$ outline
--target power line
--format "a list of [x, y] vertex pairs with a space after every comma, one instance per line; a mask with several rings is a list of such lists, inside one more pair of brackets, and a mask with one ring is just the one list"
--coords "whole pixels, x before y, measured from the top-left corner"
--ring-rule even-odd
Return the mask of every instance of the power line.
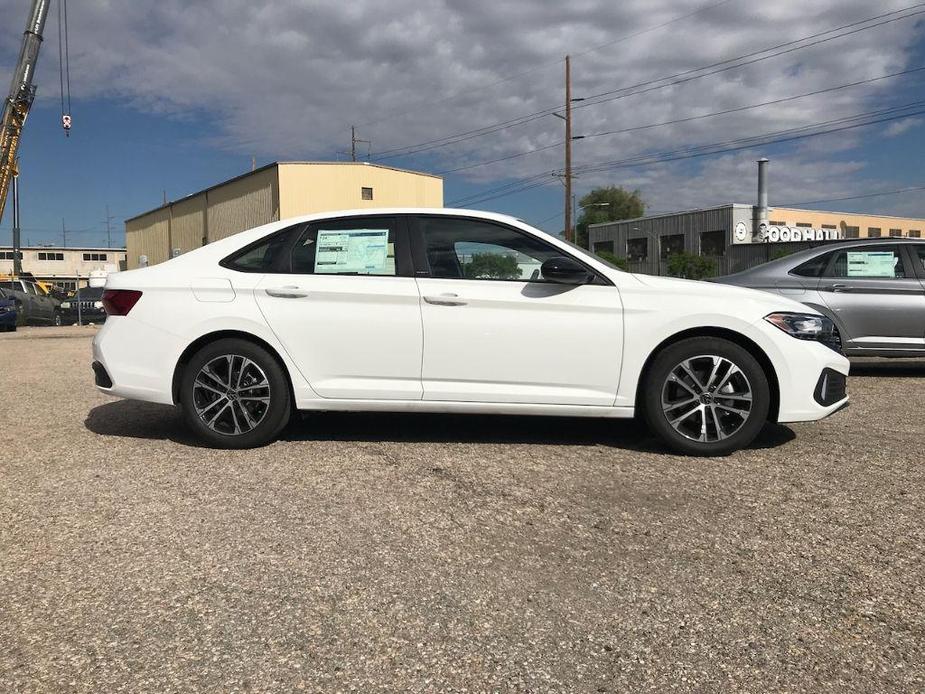
[[787, 102], [853, 87], [867, 84], [894, 77], [915, 73], [925, 70], [925, 66], [922, 66], [881, 76], [808, 92], [801, 94], [719, 111], [705, 114], [656, 123], [630, 127], [585, 135], [581, 139], [586, 139], [631, 132], [705, 119], [717, 116], [724, 115]]
[[840, 197], [782, 204], [778, 207], [791, 207], [816, 204], [862, 199], [916, 192], [925, 190], [925, 185], [922, 185], [887, 191], [851, 196]]
[[[563, 63], [563, 59], [555, 59], [535, 66], [526, 70], [506, 76], [488, 84], [462, 90], [436, 100], [424, 102], [412, 109], [404, 109], [386, 114], [378, 118], [358, 124], [362, 127], [368, 126], [395, 118], [418, 110], [425, 105], [438, 105], [478, 91], [482, 91], [552, 66]], [[674, 18], [663, 23], [630, 33], [574, 54], [580, 56], [620, 43], [674, 24], [733, 1], [734, 0], [720, 0], [683, 15]]]
[[[694, 146], [666, 152], [637, 156], [625, 159], [586, 165], [577, 168], [581, 173], [595, 173], [633, 165], [647, 165], [739, 150], [755, 146], [783, 143], [885, 122], [911, 117], [925, 112], [925, 110], [909, 111], [914, 108], [925, 109], [925, 101], [918, 101], [899, 107], [895, 107], [858, 114], [769, 133], [730, 140], [723, 142]], [[825, 129], [815, 132], [803, 132], [824, 126], [842, 124], [861, 119], [861, 122]], [[886, 116], [872, 120], [868, 119], [875, 116]]]
[[[786, 54], [922, 14], [925, 10], [908, 12], [925, 5], [925, 3], [920, 3], [908, 7], [805, 36], [799, 39], [704, 66], [586, 97], [585, 102], [577, 105], [575, 109], [586, 108], [594, 105], [666, 88], [771, 59]], [[479, 128], [415, 144], [385, 150], [373, 159], [379, 161], [400, 156], [407, 156], [451, 145], [531, 122], [550, 115], [561, 107], [557, 105], [548, 108]], [[739, 63], [747, 58], [753, 59]], [[697, 75], [691, 73], [704, 72]]]
[[[598, 173], [619, 168], [646, 166], [743, 150], [753, 147], [794, 141], [910, 117], [925, 113], [925, 100], [901, 106], [864, 113], [755, 136], [662, 152], [577, 167], [576, 171], [583, 173]], [[546, 179], [556, 172], [551, 170], [509, 183], [499, 188], [468, 196], [449, 203], [453, 205], [459, 204], [471, 205], [525, 192], [546, 185]], [[836, 126], [813, 132], [804, 132], [827, 125]], [[849, 121], [867, 118], [855, 124]], [[921, 107], [922, 110], [914, 111], [908, 109]], [[883, 116], [871, 120], [871, 116]]]
[[[875, 82], [894, 77], [916, 73], [925, 70], [923, 66], [866, 79], [796, 95], [719, 111], [661, 122], [635, 126], [578, 136], [578, 139], [586, 139], [638, 131], [706, 119], [719, 116], [787, 102]], [[559, 142], [551, 145], [535, 148], [508, 156], [472, 163], [438, 172], [437, 175], [445, 175], [522, 157], [561, 146], [565, 143]]]

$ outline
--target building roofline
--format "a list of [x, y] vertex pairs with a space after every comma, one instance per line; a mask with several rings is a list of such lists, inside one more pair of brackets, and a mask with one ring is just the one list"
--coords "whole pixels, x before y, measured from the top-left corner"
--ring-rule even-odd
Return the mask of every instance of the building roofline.
[[[26, 251], [97, 251], [120, 252], [124, 253], [128, 250], [124, 247], [70, 246], [72, 247], [56, 246], [23, 246], [19, 249], [21, 252]], [[13, 251], [13, 245], [2, 245], [0, 250], [7, 251]]]
[[345, 166], [362, 166], [395, 171], [414, 175], [421, 176], [443, 180], [442, 176], [435, 174], [402, 168], [365, 161], [289, 161], [278, 161], [276, 165], [303, 165], [324, 166], [328, 165]]
[[337, 161], [330, 162], [314, 161], [276, 161], [238, 175], [207, 187], [189, 194], [177, 200], [173, 200], [146, 211], [125, 219], [124, 223], [130, 222], [162, 210], [167, 209], [190, 198], [206, 193], [246, 178], [283, 165], [314, 165], [363, 166], [389, 170], [443, 180], [441, 176], [433, 174], [394, 167], [369, 162]]
[[[756, 205], [739, 203], [728, 203], [722, 205], [663, 213], [655, 215], [647, 215], [630, 219], [618, 220], [593, 224], [589, 225], [589, 229], [611, 225], [628, 223], [703, 212], [727, 208], [754, 208]], [[911, 217], [904, 217], [896, 215], [888, 215], [872, 213], [835, 211], [804, 208], [768, 205], [769, 212], [780, 210], [785, 211], [839, 215], [844, 217], [859, 216], [920, 222], [925, 226], [925, 218]]]
[[735, 202], [725, 204], [701, 208], [662, 213], [655, 215], [646, 215], [639, 217], [592, 224], [588, 226], [589, 229], [616, 224], [621, 224], [646, 220], [703, 212], [727, 208], [743, 207]]
[[911, 220], [920, 221], [925, 225], [925, 218], [915, 217], [906, 217], [902, 216], [863, 212], [851, 212], [824, 210], [820, 210], [805, 208], [800, 208], [780, 206], [769, 206], [769, 210], [784, 210], [802, 212], [818, 213], [848, 216], [854, 215], [856, 216], [877, 217], [889, 219]]

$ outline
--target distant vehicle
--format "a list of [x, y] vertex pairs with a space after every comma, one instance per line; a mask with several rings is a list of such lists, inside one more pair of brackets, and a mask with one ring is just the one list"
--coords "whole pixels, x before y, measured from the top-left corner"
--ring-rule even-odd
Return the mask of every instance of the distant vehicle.
[[925, 357], [925, 241], [895, 238], [884, 238], [831, 244], [798, 252], [742, 272], [710, 280], [719, 283], [768, 291], [799, 301], [831, 319], [839, 329], [845, 353], [850, 356]]
[[50, 325], [59, 324], [57, 315], [58, 301], [46, 294], [33, 282], [20, 278], [0, 281], [0, 288], [6, 290], [10, 297], [19, 302], [19, 309], [22, 314], [20, 325]]
[[18, 316], [18, 312], [17, 303], [15, 299], [8, 297], [7, 290], [0, 288], [0, 331], [15, 331], [17, 326]]
[[92, 323], [101, 324], [106, 320], [106, 314], [102, 303], [103, 288], [90, 287], [82, 289], [73, 296], [62, 301], [58, 309], [59, 325], [71, 325], [80, 322], [84, 324]]
[[103, 301], [109, 318], [92, 342], [96, 386], [105, 393], [160, 403], [178, 404], [192, 431], [211, 444], [232, 449], [263, 445], [277, 436], [294, 409], [552, 415], [629, 418], [641, 412], [664, 443], [688, 455], [724, 455], [751, 442], [768, 420], [784, 422], [818, 420], [845, 406], [848, 362], [833, 342], [832, 321], [786, 298], [700, 282], [627, 274], [583, 250], [508, 216], [465, 210], [400, 209], [320, 214], [278, 222], [237, 234], [152, 267], [109, 275]]

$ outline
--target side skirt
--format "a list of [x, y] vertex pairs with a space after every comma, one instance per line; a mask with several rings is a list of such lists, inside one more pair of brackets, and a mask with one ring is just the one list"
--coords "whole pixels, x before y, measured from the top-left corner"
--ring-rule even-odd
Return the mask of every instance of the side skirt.
[[311, 399], [297, 401], [297, 409], [305, 411], [338, 411], [452, 413], [523, 415], [544, 416], [618, 418], [632, 418], [635, 412], [633, 407], [615, 407], [537, 404], [436, 401], [413, 400], [408, 401]]

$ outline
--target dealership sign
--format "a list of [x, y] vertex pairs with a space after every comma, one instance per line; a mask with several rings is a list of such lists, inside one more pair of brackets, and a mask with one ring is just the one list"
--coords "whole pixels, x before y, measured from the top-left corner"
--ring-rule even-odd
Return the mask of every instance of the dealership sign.
[[740, 222], [736, 225], [733, 236], [736, 243], [775, 243], [838, 240], [843, 238], [840, 229], [817, 229], [801, 227], [771, 226], [764, 224], [759, 225], [758, 231], [754, 235], [750, 234], [749, 226], [744, 222]]

